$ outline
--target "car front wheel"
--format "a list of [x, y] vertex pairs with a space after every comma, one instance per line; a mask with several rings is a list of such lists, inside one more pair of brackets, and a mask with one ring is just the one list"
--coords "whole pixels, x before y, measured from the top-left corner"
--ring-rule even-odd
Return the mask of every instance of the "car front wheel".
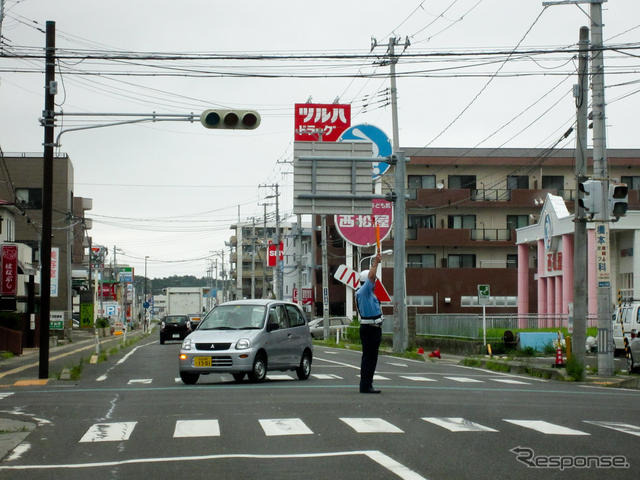
[[302, 357], [299, 367], [296, 370], [297, 375], [300, 380], [305, 380], [309, 378], [311, 369], [311, 358], [308, 352], [305, 352]]
[[267, 372], [267, 360], [265, 354], [258, 354], [254, 361], [252, 370], [249, 374], [249, 379], [254, 382], [261, 382], [265, 380]]
[[180, 372], [180, 377], [184, 384], [191, 385], [197, 383], [199, 377], [199, 373], [194, 373]]

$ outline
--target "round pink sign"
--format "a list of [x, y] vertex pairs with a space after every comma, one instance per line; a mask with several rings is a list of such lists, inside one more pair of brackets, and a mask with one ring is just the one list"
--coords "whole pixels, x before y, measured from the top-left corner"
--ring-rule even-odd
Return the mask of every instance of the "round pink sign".
[[374, 199], [372, 202], [372, 211], [371, 215], [334, 215], [334, 221], [337, 229], [342, 238], [353, 245], [363, 247], [372, 246], [376, 244], [376, 223], [379, 227], [380, 231], [380, 241], [383, 241], [389, 234], [391, 230], [393, 222], [393, 206], [392, 202], [382, 199]]

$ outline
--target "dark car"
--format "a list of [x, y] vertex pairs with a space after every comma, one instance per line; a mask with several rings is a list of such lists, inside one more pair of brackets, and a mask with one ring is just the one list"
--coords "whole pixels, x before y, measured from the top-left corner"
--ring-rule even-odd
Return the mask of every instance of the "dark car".
[[189, 319], [188, 315], [167, 315], [161, 323], [160, 328], [160, 343], [163, 344], [167, 340], [182, 340], [191, 332]]

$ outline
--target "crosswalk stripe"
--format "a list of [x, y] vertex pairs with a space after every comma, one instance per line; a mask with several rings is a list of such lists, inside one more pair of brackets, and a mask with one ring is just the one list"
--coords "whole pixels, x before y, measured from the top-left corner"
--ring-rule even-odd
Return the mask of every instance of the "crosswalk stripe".
[[583, 435], [587, 436], [591, 434], [581, 431], [572, 429], [559, 425], [539, 420], [522, 420], [504, 419], [504, 421], [546, 434], [555, 435]]
[[151, 384], [153, 380], [154, 379], [130, 379], [128, 382], [128, 384]]
[[484, 383], [480, 380], [466, 377], [444, 377], [444, 378], [458, 382], [465, 383]]
[[358, 433], [404, 433], [402, 430], [390, 423], [380, 418], [346, 418], [342, 417], [339, 419], [348, 425]]
[[178, 420], [176, 423], [173, 437], [176, 438], [205, 437], [220, 436], [219, 421], [212, 418], [212, 420]]
[[8, 397], [12, 395], [13, 395], [14, 392], [4, 392], [0, 393], [0, 399], [3, 399]]
[[300, 418], [291, 418], [289, 419], [260, 419], [259, 421], [264, 431], [266, 436], [300, 435], [313, 434], [313, 433], [304, 423]]
[[294, 378], [288, 375], [284, 374], [268, 374], [267, 377], [270, 380], [294, 380]]
[[482, 432], [480, 431], [489, 432], [498, 432], [498, 430], [478, 424], [460, 417], [422, 417], [423, 420], [442, 427], [452, 432]]
[[80, 440], [79, 442], [96, 442], [119, 441], [128, 440], [137, 423], [138, 422], [118, 422], [116, 423], [105, 423], [95, 424], [91, 426]]
[[598, 426], [629, 434], [636, 436], [640, 436], [640, 426], [633, 425], [620, 422], [591, 421], [584, 420], [585, 423], [592, 424]]
[[509, 384], [510, 384], [532, 385], [530, 383], [518, 380], [511, 379], [505, 378], [491, 378], [490, 380], [497, 382]]
[[343, 379], [340, 376], [332, 374], [312, 374], [312, 378], [313, 377], [317, 379], [323, 380], [338, 379]]
[[396, 366], [401, 367], [408, 367], [408, 365], [403, 363], [401, 363], [387, 362], [388, 365]]
[[426, 377], [418, 376], [401, 376], [401, 378], [403, 378], [414, 381], [423, 382], [433, 382], [437, 381], [437, 380]]

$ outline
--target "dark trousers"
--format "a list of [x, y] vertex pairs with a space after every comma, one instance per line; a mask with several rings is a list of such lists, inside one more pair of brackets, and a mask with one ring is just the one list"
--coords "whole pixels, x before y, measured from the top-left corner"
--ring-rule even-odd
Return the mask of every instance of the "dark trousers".
[[373, 377], [376, 367], [378, 356], [378, 351], [381, 341], [382, 332], [381, 331], [381, 326], [376, 326], [368, 324], [364, 325], [360, 324], [360, 337], [362, 345], [361, 373], [360, 382], [360, 390], [367, 390], [372, 388]]

